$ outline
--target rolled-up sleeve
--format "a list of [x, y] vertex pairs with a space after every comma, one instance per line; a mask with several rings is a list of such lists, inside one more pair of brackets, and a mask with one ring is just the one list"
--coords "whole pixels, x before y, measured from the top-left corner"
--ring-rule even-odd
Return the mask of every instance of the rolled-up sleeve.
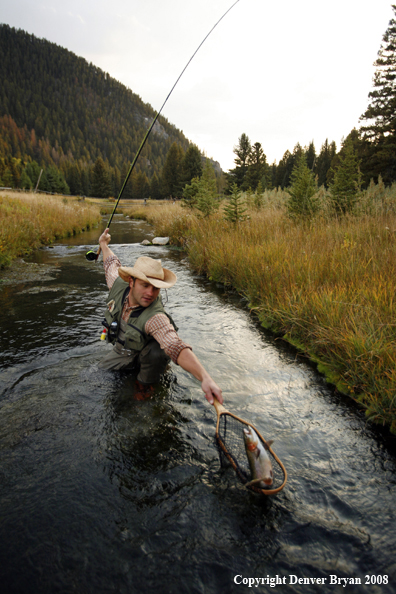
[[109, 290], [111, 289], [115, 281], [119, 277], [118, 269], [121, 265], [121, 263], [117, 256], [113, 255], [110, 256], [103, 262], [105, 274], [105, 277]]
[[151, 335], [160, 345], [160, 346], [172, 360], [173, 362], [177, 364], [177, 360], [181, 351], [187, 348], [192, 350], [192, 347], [180, 339], [172, 324], [170, 322], [168, 317], [164, 314], [157, 314], [146, 322], [145, 329], [147, 334]]

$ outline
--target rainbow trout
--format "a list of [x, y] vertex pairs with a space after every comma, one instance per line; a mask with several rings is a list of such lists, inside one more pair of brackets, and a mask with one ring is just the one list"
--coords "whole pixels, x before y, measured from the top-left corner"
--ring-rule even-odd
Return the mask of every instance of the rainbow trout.
[[[270, 487], [273, 482], [273, 474], [272, 465], [267, 450], [268, 449], [261, 441], [252, 427], [250, 426], [243, 429], [245, 446], [250, 468], [252, 480], [244, 486], [255, 485], [263, 489]], [[268, 446], [272, 445], [273, 439], [267, 442]]]

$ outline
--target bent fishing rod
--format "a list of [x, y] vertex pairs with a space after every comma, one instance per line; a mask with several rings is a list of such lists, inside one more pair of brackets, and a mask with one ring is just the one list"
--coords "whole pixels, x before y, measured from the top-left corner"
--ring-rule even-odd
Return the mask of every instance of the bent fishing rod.
[[[199, 50], [206, 40], [217, 26], [239, 1], [237, 0], [221, 17], [215, 24], [199, 45], [193, 54], [180, 74], [158, 112], [157, 112], [145, 134], [132, 162], [126, 177], [119, 193], [116, 203], [112, 212], [106, 228], [109, 228], [127, 183], [138, 159], [149, 136], [159, 116], [168, 100], [183, 74]], [[101, 251], [100, 245], [97, 251], [91, 250], [86, 253], [86, 259], [90, 261], [97, 261]]]

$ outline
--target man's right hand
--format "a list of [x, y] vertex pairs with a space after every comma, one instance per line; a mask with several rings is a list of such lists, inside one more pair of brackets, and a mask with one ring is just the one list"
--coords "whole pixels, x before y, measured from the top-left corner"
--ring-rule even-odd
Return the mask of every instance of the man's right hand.
[[103, 244], [106, 246], [110, 243], [111, 239], [111, 235], [107, 232], [109, 232], [109, 228], [106, 228], [101, 235], [99, 239], [99, 244], [103, 251]]
[[102, 234], [99, 239], [99, 243], [103, 258], [103, 262], [104, 261], [110, 256], [114, 254], [108, 246], [111, 240], [111, 235], [107, 232], [109, 232], [109, 228], [106, 228]]

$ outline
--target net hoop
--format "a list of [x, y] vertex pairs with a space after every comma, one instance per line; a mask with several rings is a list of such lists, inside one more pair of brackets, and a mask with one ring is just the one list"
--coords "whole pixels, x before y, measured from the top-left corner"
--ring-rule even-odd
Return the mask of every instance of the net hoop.
[[287, 472], [282, 462], [281, 461], [261, 434], [252, 424], [228, 411], [220, 404], [218, 408], [223, 410], [216, 410], [218, 411], [216, 426], [216, 440], [223, 453], [231, 464], [240, 479], [244, 484], [248, 482], [233, 458], [230, 454], [222, 439], [221, 438], [219, 429], [221, 417], [226, 415], [247, 426], [252, 427], [260, 439], [266, 446], [268, 450], [283, 472], [283, 481], [280, 486], [279, 486], [274, 489], [263, 489], [254, 485], [246, 485], [246, 488], [257, 493], [267, 495], [274, 495], [280, 492], [284, 487], [287, 481]]

